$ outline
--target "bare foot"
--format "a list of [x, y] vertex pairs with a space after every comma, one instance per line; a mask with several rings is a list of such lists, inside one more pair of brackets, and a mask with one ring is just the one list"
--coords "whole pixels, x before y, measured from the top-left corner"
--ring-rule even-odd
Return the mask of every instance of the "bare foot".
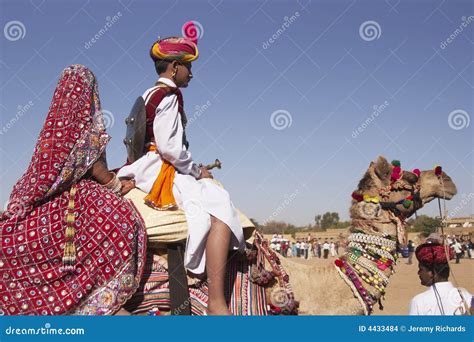
[[129, 316], [132, 314], [126, 310], [122, 308], [121, 309], [114, 314], [114, 315], [119, 316]]
[[209, 304], [206, 311], [207, 315], [217, 315], [221, 316], [232, 315], [226, 304], [222, 304], [218, 305], [219, 304], [212, 305], [214, 304]]

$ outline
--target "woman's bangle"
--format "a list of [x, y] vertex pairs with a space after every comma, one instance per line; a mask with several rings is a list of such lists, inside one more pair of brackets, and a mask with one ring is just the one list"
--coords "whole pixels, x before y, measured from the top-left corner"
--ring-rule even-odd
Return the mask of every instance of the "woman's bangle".
[[120, 193], [120, 191], [122, 187], [122, 185], [120, 181], [114, 172], [112, 172], [113, 176], [112, 180], [105, 184], [104, 186], [109, 189], [113, 191], [115, 193]]

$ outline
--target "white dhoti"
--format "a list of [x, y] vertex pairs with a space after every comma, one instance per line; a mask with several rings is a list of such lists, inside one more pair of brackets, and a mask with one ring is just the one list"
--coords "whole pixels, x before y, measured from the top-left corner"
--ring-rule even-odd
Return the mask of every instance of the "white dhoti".
[[185, 256], [185, 265], [187, 269], [194, 273], [199, 274], [204, 272], [205, 268], [205, 249], [207, 238], [211, 225], [211, 215], [223, 222], [229, 227], [232, 233], [230, 248], [236, 250], [245, 250], [245, 241], [241, 223], [237, 212], [234, 207], [226, 190], [218, 185], [212, 179], [205, 179], [197, 180], [190, 176], [176, 173], [174, 182], [173, 193], [179, 207], [184, 210], [189, 228]]
[[[211, 179], [204, 179], [196, 180], [193, 176], [179, 174], [177, 171], [174, 178], [173, 193], [180, 210], [173, 210], [159, 211], [148, 206], [144, 202], [144, 198], [152, 188], [147, 189], [146, 182], [136, 184], [141, 189], [135, 189], [125, 196], [133, 202], [144, 219], [149, 238], [152, 242], [163, 243], [180, 241], [187, 237], [184, 263], [186, 268], [194, 274], [202, 274], [205, 270], [206, 259], [205, 254], [207, 238], [211, 225], [211, 215], [225, 223], [230, 229], [232, 233], [231, 242], [229, 248], [233, 250], [245, 250], [245, 240], [242, 227], [249, 228], [254, 227], [251, 221], [236, 209], [230, 199], [229, 193], [217, 182]], [[123, 167], [118, 173], [118, 177], [130, 177], [134, 175], [133, 171], [135, 164]], [[161, 160], [157, 164], [155, 159], [154, 166], [146, 168], [148, 172], [157, 175], [161, 167]], [[156, 169], [154, 173], [152, 169]]]

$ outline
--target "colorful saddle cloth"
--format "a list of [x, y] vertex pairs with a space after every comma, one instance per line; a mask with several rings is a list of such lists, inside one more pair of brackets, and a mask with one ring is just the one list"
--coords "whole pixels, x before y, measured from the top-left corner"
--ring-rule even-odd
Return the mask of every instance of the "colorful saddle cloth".
[[[241, 257], [235, 256], [230, 259], [226, 274], [225, 293], [231, 312], [235, 315], [267, 315], [267, 304], [264, 287], [252, 282], [250, 278], [251, 269], [251, 265], [248, 261]], [[152, 254], [148, 259], [145, 268], [143, 278], [138, 290], [130, 300], [126, 304], [125, 308], [134, 314], [139, 314], [156, 311], [170, 311], [170, 298], [169, 281], [166, 258], [157, 254]], [[189, 287], [191, 306], [191, 311], [193, 315], [204, 315], [207, 307], [208, 295], [208, 290], [206, 282], [202, 281], [195, 281]]]

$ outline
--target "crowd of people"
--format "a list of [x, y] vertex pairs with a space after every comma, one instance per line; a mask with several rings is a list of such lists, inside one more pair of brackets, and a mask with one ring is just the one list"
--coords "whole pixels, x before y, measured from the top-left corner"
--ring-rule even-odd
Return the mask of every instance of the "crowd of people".
[[456, 263], [460, 263], [460, 258], [465, 258], [474, 259], [474, 244], [472, 239], [466, 241], [461, 239], [454, 236], [448, 235], [445, 240], [447, 245], [451, 248], [454, 254], [456, 259]]
[[[291, 241], [280, 234], [274, 234], [270, 242], [270, 247], [284, 257], [294, 257], [306, 259], [317, 258], [322, 258], [326, 259], [339, 256], [340, 248], [344, 244], [337, 240], [335, 242], [333, 238], [326, 239], [316, 238], [312, 238], [310, 234], [305, 238], [300, 238], [295, 241]], [[465, 241], [453, 235], [447, 235], [445, 239], [445, 243], [452, 251], [458, 264], [462, 258], [474, 259], [474, 244], [472, 240]], [[399, 251], [402, 256], [407, 258], [407, 264], [412, 264], [415, 250], [417, 246], [413, 240], [409, 240], [407, 246]]]
[[320, 238], [313, 238], [309, 235], [304, 239], [297, 239], [295, 243], [283, 237], [281, 234], [274, 234], [270, 242], [270, 247], [285, 257], [296, 257], [306, 259], [310, 259], [314, 257], [327, 259], [330, 257], [335, 257], [339, 255], [339, 250], [341, 245], [340, 241], [336, 241], [332, 238], [323, 240]]

